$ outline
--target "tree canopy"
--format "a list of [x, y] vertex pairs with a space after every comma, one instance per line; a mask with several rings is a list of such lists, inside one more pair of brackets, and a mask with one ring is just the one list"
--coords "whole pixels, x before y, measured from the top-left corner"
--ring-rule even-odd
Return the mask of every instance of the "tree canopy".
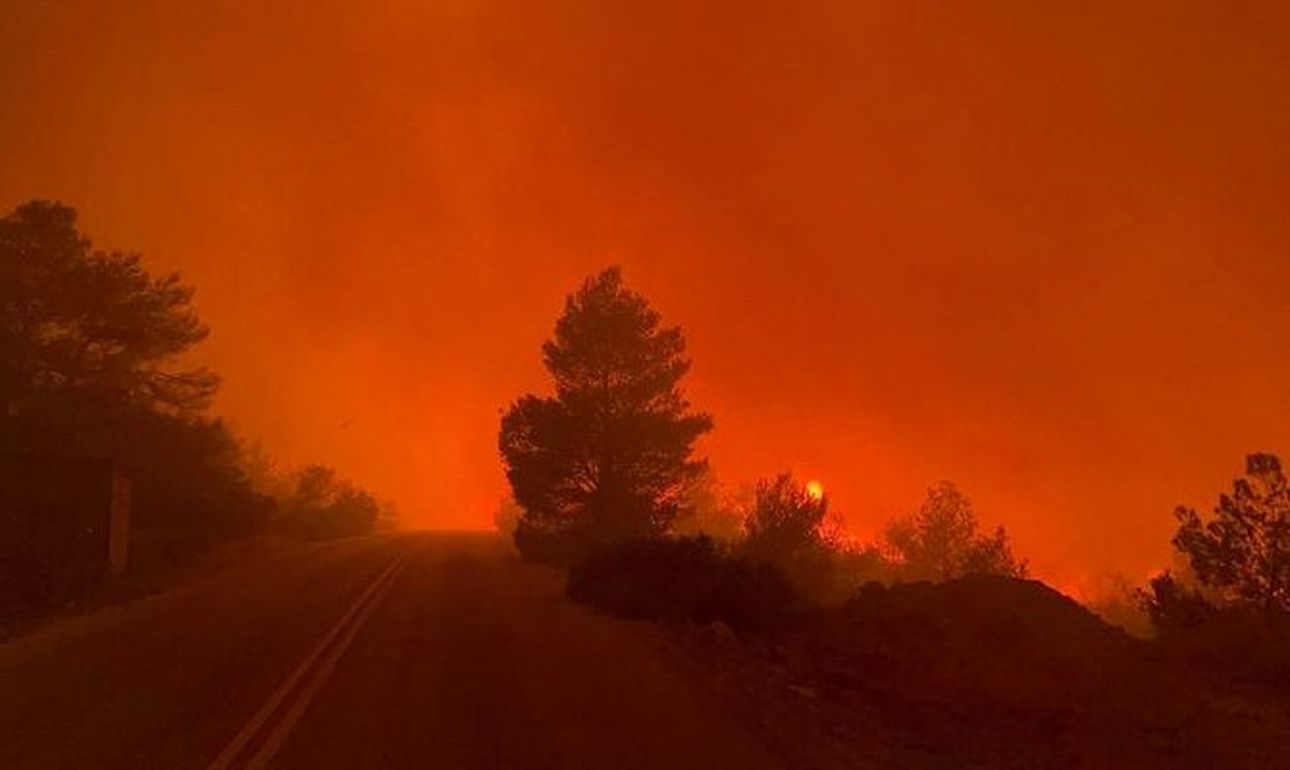
[[619, 269], [612, 267], [587, 280], [567, 301], [552, 338], [543, 347], [544, 362], [554, 381], [555, 397], [524, 395], [502, 417], [499, 444], [514, 498], [525, 511], [516, 533], [518, 543], [555, 539], [594, 542], [666, 533], [684, 499], [688, 486], [701, 476], [707, 463], [692, 458], [694, 441], [713, 426], [709, 415], [693, 412], [679, 384], [690, 366], [680, 328], [663, 326], [660, 314], [640, 295], [624, 287]]
[[[323, 467], [308, 468], [293, 493], [282, 492], [283, 512], [272, 495], [256, 489], [247, 452], [228, 425], [207, 412], [219, 382], [209, 370], [192, 364], [189, 356], [208, 333], [192, 304], [194, 290], [176, 274], [151, 275], [137, 253], [98, 250], [78, 229], [76, 210], [59, 203], [32, 200], [0, 218], [0, 453], [55, 462], [69, 457], [105, 459], [131, 483], [131, 527], [135, 535], [133, 559], [180, 559], [215, 544], [253, 534], [276, 522], [310, 538], [362, 533], [393, 522], [393, 509]], [[40, 515], [63, 516], [60, 505], [42, 506]], [[24, 478], [6, 482], [22, 486]]]
[[11, 417], [40, 414], [55, 400], [65, 407], [70, 400], [101, 408], [124, 405], [178, 412], [194, 412], [207, 406], [217, 384], [215, 377], [204, 368], [180, 368], [176, 360], [208, 334], [191, 305], [193, 292], [175, 273], [153, 278], [141, 265], [139, 254], [95, 250], [76, 228], [76, 211], [61, 204], [32, 200], [0, 220], [0, 408]]
[[1195, 575], [1204, 586], [1227, 602], [1244, 603], [1267, 609], [1290, 610], [1290, 491], [1280, 459], [1273, 454], [1255, 453], [1246, 457], [1245, 476], [1234, 481], [1232, 493], [1221, 495], [1210, 519], [1206, 521], [1193, 509], [1180, 505], [1175, 512], [1179, 527], [1173, 541], [1177, 549], [1186, 556]]
[[1013, 555], [1006, 531], [1001, 525], [992, 534], [982, 535], [971, 501], [951, 482], [942, 481], [930, 488], [918, 511], [889, 525], [886, 540], [899, 568], [909, 576], [923, 579], [948, 580], [969, 574], [980, 573], [1022, 577], [1027, 571], [1027, 564]]
[[838, 539], [834, 524], [829, 519], [829, 500], [827, 496], [814, 496], [790, 474], [784, 473], [772, 479], [763, 479], [757, 485], [753, 504], [744, 523], [744, 550], [755, 558], [777, 563], [793, 560], [811, 552], [835, 547]]
[[241, 447], [223, 422], [204, 416], [218, 381], [204, 368], [183, 366], [183, 357], [208, 334], [192, 305], [193, 291], [174, 273], [155, 278], [146, 271], [138, 254], [98, 250], [78, 231], [76, 211], [59, 203], [31, 201], [0, 219], [0, 451], [111, 457], [133, 482], [133, 521], [136, 528], [164, 530], [176, 548], [249, 533], [267, 518], [268, 500], [254, 493], [241, 463]]

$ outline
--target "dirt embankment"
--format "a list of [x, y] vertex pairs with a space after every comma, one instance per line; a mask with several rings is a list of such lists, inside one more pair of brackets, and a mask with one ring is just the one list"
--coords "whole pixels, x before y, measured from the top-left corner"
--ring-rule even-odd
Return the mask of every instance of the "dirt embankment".
[[1071, 600], [1038, 582], [981, 576], [936, 585], [925, 583], [867, 587], [845, 606], [820, 613], [790, 632], [763, 636], [739, 635], [721, 626], [684, 630], [677, 637], [698, 675], [762, 735], [791, 766], [825, 768], [1193, 768], [1247, 768], [1290, 767], [1290, 712], [1285, 694], [1195, 668], [1107, 624]]

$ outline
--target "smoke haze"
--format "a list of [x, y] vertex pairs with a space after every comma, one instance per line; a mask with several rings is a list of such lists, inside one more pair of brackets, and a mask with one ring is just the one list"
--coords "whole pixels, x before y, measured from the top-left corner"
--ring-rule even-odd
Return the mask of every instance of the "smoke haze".
[[294, 464], [320, 458], [400, 502], [406, 520], [427, 526], [486, 527], [504, 486], [495, 446], [498, 413], [517, 393], [546, 387], [538, 353], [565, 296], [587, 275], [612, 262], [688, 337], [694, 365], [688, 391], [718, 424], [702, 448], [730, 483], [790, 468], [822, 482], [856, 534], [873, 534], [890, 515], [914, 507], [931, 481], [951, 477], [971, 496], [986, 523], [1005, 523], [1039, 575], [1070, 585], [1110, 569], [1136, 576], [1167, 561], [1174, 503], [1208, 506], [1250, 450], [1290, 451], [1287, 179], [1290, 175], [1290, 9], [1284, 3], [994, 4], [770, 3], [419, 2], [311, 3], [19, 2], [7, 3], [0, 38], [0, 205], [43, 196], [75, 205], [99, 246], [143, 251], [151, 268], [182, 270], [213, 333], [202, 354], [226, 378], [218, 406], [247, 435]]

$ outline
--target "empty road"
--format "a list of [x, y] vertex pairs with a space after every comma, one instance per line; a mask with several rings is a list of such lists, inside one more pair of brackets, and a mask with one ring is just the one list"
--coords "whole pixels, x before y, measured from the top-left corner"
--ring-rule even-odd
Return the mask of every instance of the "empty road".
[[518, 562], [497, 538], [483, 535], [405, 534], [323, 544], [263, 560], [150, 598], [59, 623], [0, 647], [0, 768], [21, 768], [390, 768], [759, 768], [773, 766], [755, 741], [692, 691], [642, 627], [598, 616], [565, 600], [559, 573]]

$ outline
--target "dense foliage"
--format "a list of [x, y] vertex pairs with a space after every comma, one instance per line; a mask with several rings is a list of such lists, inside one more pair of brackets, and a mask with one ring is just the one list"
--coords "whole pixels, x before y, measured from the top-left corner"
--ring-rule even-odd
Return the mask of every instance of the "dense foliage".
[[834, 547], [837, 534], [828, 529], [829, 499], [824, 496], [813, 496], [789, 474], [785, 473], [772, 479], [762, 480], [757, 486], [753, 505], [744, 523], [743, 550], [751, 556], [768, 561], [792, 560], [806, 553]]
[[204, 368], [183, 366], [182, 358], [208, 334], [191, 304], [193, 290], [173, 274], [154, 278], [143, 268], [138, 254], [99, 251], [76, 229], [76, 211], [60, 204], [33, 200], [0, 220], [0, 452], [112, 458], [133, 484], [135, 527], [153, 532], [170, 552], [251, 533], [266, 520], [271, 502], [254, 492], [241, 464], [238, 442], [223, 423], [204, 413], [218, 381]]
[[555, 383], [555, 397], [526, 395], [514, 403], [502, 418], [499, 445], [514, 498], [524, 512], [516, 530], [516, 543], [528, 557], [565, 562], [597, 544], [625, 539], [657, 536], [667, 532], [693, 482], [702, 474], [706, 464], [691, 457], [695, 440], [712, 427], [709, 416], [692, 412], [679, 384], [690, 366], [680, 328], [661, 326], [661, 317], [644, 298], [624, 287], [619, 270], [611, 268], [591, 278], [568, 299], [553, 338], [543, 346], [545, 364]]
[[34, 423], [45, 419], [57, 425], [70, 409], [82, 414], [122, 409], [126, 407], [182, 413], [201, 409], [209, 402], [217, 382], [205, 369], [177, 367], [176, 359], [206, 337], [207, 331], [190, 304], [194, 292], [174, 274], [154, 278], [141, 266], [139, 254], [98, 251], [76, 230], [76, 211], [60, 204], [33, 200], [0, 220], [0, 405], [0, 413]]
[[1287, 495], [1287, 481], [1280, 461], [1275, 455], [1255, 453], [1246, 457], [1245, 476], [1234, 481], [1232, 493], [1221, 495], [1208, 521], [1192, 509], [1180, 505], [1174, 513], [1179, 525], [1172, 542], [1186, 563], [1181, 569], [1156, 575], [1138, 597], [1158, 634], [1165, 654], [1184, 659], [1187, 665], [1213, 670], [1228, 678], [1283, 687], [1290, 684], [1290, 534], [1290, 499]]
[[[62, 204], [33, 200], [0, 219], [0, 453], [51, 467], [87, 459], [106, 462], [131, 483], [131, 560], [136, 564], [181, 561], [211, 546], [261, 532], [276, 522], [292, 534], [318, 538], [370, 532], [383, 512], [370, 495], [318, 468], [306, 470], [297, 489], [280, 496], [257, 482], [248, 471], [255, 463], [225, 423], [207, 413], [219, 381], [211, 371], [186, 362], [208, 332], [192, 305], [194, 290], [173, 273], [155, 277], [145, 269], [139, 254], [98, 250], [78, 231], [76, 211]], [[34, 609], [57, 598], [47, 587], [66, 566], [31, 543], [10, 544], [0, 568], [0, 614], [17, 605]], [[16, 500], [26, 492], [45, 494], [37, 481], [9, 481]], [[54, 517], [66, 511], [42, 504], [40, 515]]]
[[1175, 513], [1180, 525], [1172, 542], [1187, 559], [1198, 580], [1224, 602], [1249, 604], [1268, 610], [1290, 611], [1290, 490], [1279, 458], [1270, 454], [1250, 454], [1246, 460], [1246, 477], [1234, 481], [1232, 494], [1221, 495], [1210, 519], [1206, 521], [1193, 509], [1180, 506]]
[[833, 592], [841, 564], [840, 523], [830, 517], [828, 497], [813, 495], [790, 474], [784, 473], [772, 479], [764, 479], [756, 485], [753, 501], [744, 521], [742, 538], [738, 542], [738, 550], [751, 560], [772, 565], [789, 579], [799, 593], [813, 601], [825, 601]]

